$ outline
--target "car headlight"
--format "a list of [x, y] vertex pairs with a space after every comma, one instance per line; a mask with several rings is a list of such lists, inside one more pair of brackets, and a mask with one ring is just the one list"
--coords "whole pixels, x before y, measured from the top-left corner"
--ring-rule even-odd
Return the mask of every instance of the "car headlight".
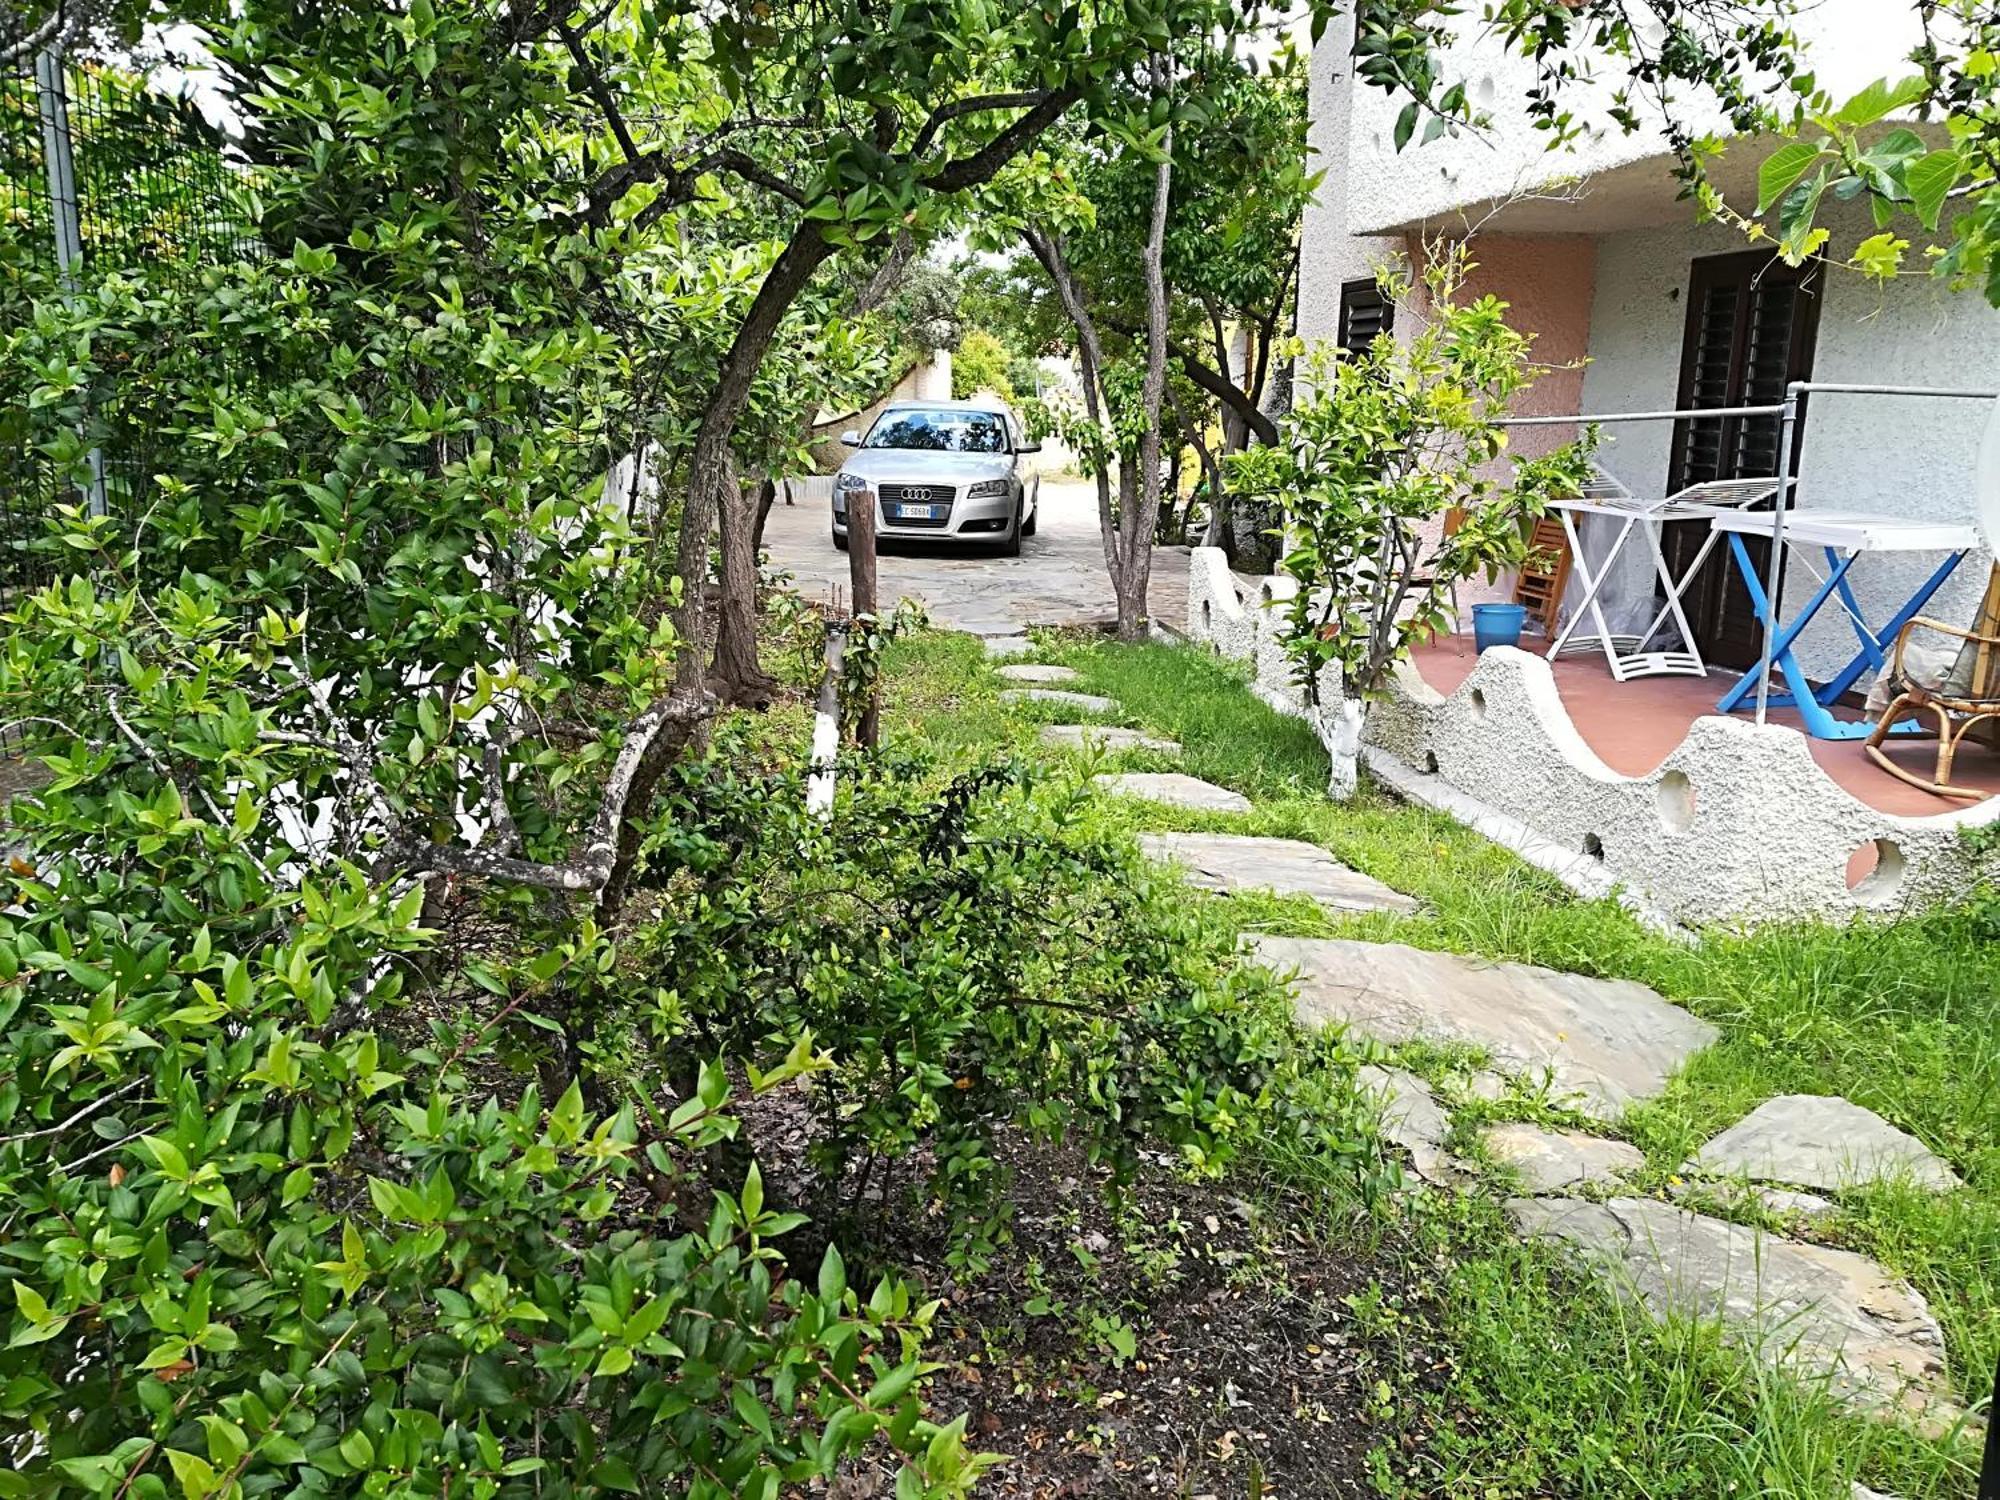
[[836, 478], [835, 485], [836, 490], [843, 492], [853, 492], [867, 488], [868, 482], [863, 476], [842, 471]]
[[1009, 492], [1010, 483], [1005, 478], [974, 482], [966, 491], [966, 498], [971, 499], [1004, 496]]

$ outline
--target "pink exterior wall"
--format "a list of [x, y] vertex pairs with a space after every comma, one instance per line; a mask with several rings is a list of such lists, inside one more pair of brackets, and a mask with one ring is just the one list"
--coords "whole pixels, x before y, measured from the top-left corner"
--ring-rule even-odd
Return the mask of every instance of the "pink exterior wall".
[[[1494, 235], [1478, 235], [1471, 244], [1472, 267], [1459, 294], [1461, 302], [1492, 294], [1508, 304], [1506, 319], [1516, 329], [1534, 336], [1533, 359], [1544, 368], [1534, 384], [1515, 399], [1514, 410], [1518, 415], [1562, 415], [1580, 411], [1595, 278], [1596, 241], [1588, 236]], [[1511, 436], [1511, 450], [1523, 456], [1540, 456], [1573, 439], [1577, 433], [1569, 426], [1518, 428]], [[1512, 598], [1512, 578], [1503, 578], [1494, 584], [1477, 583], [1460, 590], [1460, 605]], [[1431, 306], [1420, 276], [1405, 304], [1412, 325], [1428, 318]], [[1409, 251], [1412, 266], [1420, 273], [1426, 256], [1422, 243], [1412, 236]]]

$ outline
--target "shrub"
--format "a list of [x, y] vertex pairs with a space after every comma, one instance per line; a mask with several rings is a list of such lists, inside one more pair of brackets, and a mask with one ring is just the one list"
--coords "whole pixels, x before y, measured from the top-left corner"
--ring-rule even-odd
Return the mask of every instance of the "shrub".
[[1145, 1144], [1172, 1146], [1194, 1171], [1216, 1172], [1255, 1145], [1302, 1148], [1358, 1183], [1375, 1151], [1353, 1092], [1351, 1061], [1298, 1035], [1282, 989], [1264, 972], [1237, 962], [1234, 934], [1138, 857], [1129, 840], [1094, 824], [1087, 780], [1045, 780], [1017, 765], [987, 766], [932, 790], [920, 762], [855, 764], [833, 821], [808, 818], [793, 776], [748, 777], [692, 767], [676, 782], [669, 825], [644, 878], [679, 894], [646, 938], [641, 965], [657, 989], [656, 1028], [704, 1049], [760, 1059], [812, 1034], [835, 1062], [811, 1080], [815, 1161], [828, 1183], [858, 1197], [880, 1171], [913, 1159], [927, 1175], [928, 1193], [964, 1219], [961, 1265], [977, 1266], [1005, 1226], [1004, 1175], [995, 1167], [995, 1138], [1009, 1127], [1076, 1143], [1122, 1175]]
[[[1413, 642], [1456, 626], [1446, 606], [1458, 584], [1523, 562], [1526, 526], [1552, 496], [1576, 493], [1586, 476], [1590, 439], [1537, 459], [1516, 461], [1504, 481], [1488, 469], [1506, 452], [1508, 400], [1532, 383], [1531, 338], [1506, 324], [1506, 304], [1490, 295], [1462, 303], [1456, 298], [1469, 266], [1463, 244], [1432, 243], [1425, 275], [1433, 316], [1406, 344], [1383, 334], [1364, 352], [1337, 358], [1325, 348], [1314, 354], [1307, 396], [1295, 403], [1283, 443], [1230, 456], [1231, 485], [1244, 496], [1274, 499], [1281, 506], [1288, 549], [1283, 569], [1297, 580], [1284, 647], [1309, 703], [1319, 703], [1323, 678], [1337, 670], [1343, 694], [1330, 735], [1333, 794], [1351, 794], [1366, 702], [1380, 693]], [[1459, 525], [1430, 540], [1418, 529], [1456, 507]], [[1394, 299], [1408, 295], [1408, 280], [1385, 272], [1385, 292]]]

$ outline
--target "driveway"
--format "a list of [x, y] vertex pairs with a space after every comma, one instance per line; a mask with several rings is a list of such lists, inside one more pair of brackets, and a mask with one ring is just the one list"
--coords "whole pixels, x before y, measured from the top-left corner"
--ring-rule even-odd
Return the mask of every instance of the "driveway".
[[[1011, 634], [1029, 625], [1081, 625], [1115, 621], [1116, 608], [1100, 540], [1094, 487], [1087, 483], [1043, 484], [1037, 536], [1023, 538], [1020, 558], [1002, 558], [994, 548], [899, 541], [885, 543], [879, 554], [878, 584], [885, 607], [898, 597], [921, 598], [936, 625], [983, 635]], [[793, 575], [801, 592], [825, 600], [837, 586], [844, 598], [848, 590], [848, 557], [831, 543], [829, 501], [800, 498], [795, 505], [775, 504], [766, 523], [765, 542], [771, 567]], [[1149, 595], [1151, 617], [1178, 630], [1184, 627], [1187, 605], [1188, 548], [1155, 548]]]

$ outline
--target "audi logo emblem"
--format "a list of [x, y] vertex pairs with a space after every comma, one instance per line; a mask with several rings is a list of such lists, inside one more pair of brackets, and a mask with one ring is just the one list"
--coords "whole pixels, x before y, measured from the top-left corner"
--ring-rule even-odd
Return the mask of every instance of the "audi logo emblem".
[[906, 486], [903, 491], [903, 499], [920, 502], [934, 499], [934, 491], [928, 487], [916, 486]]

